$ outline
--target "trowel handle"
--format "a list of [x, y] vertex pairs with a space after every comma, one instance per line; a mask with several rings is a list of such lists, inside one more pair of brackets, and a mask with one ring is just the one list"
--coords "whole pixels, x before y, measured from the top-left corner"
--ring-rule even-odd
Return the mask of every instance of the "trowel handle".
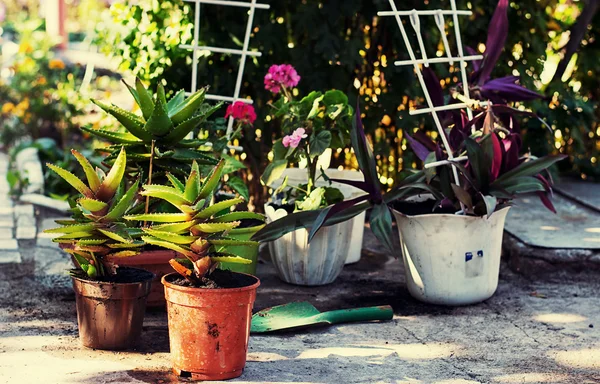
[[326, 320], [332, 324], [350, 322], [355, 322], [377, 320], [389, 320], [393, 318], [393, 311], [392, 307], [388, 305], [378, 306], [371, 307], [350, 309], [330, 311], [322, 314], [324, 320]]

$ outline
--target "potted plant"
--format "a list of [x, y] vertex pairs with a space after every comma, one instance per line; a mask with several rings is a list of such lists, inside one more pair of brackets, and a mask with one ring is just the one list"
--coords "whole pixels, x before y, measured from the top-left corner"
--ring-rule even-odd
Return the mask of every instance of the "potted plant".
[[144, 243], [138, 239], [141, 234], [138, 230], [129, 227], [123, 217], [136, 203], [136, 197], [139, 181], [134, 182], [128, 189], [124, 178], [126, 163], [126, 152], [122, 148], [110, 170], [107, 174], [98, 168], [94, 170], [88, 160], [74, 149], [73, 154], [81, 165], [87, 178], [87, 185], [72, 173], [49, 163], [49, 167], [82, 194], [73, 210], [72, 220], [59, 220], [60, 227], [44, 232], [63, 234], [54, 240], [73, 256], [78, 269], [70, 271], [76, 296], [79, 333], [83, 345], [90, 348], [116, 350], [130, 348], [135, 345], [141, 333], [147, 295], [149, 295], [153, 274], [144, 270], [117, 266], [115, 262], [121, 258], [136, 254]]
[[[284, 136], [273, 144], [273, 161], [267, 166], [261, 179], [263, 184], [276, 188], [272, 201], [264, 206], [268, 220], [274, 221], [294, 212], [310, 212], [355, 196], [348, 186], [342, 186], [346, 195], [332, 184], [325, 169], [329, 162], [319, 158], [328, 150], [346, 147], [348, 143], [352, 112], [347, 96], [342, 91], [332, 90], [323, 93], [314, 91], [300, 100], [295, 100], [290, 89], [297, 85], [300, 79], [292, 65], [272, 65], [264, 80], [265, 88], [280, 97], [272, 105], [274, 119], [279, 119]], [[333, 282], [342, 270], [350, 249], [360, 249], [362, 244], [353, 244], [352, 233], [355, 226], [363, 227], [365, 221], [363, 216], [361, 223], [359, 219], [323, 229], [312, 240], [312, 246], [308, 245], [308, 232], [301, 230], [290, 232], [269, 244], [271, 259], [276, 268], [279, 277], [286, 282], [301, 285], [321, 285]], [[290, 165], [303, 165], [305, 177], [283, 177]]]
[[223, 172], [225, 162], [221, 161], [202, 183], [198, 167], [194, 162], [191, 172], [184, 182], [172, 178], [172, 186], [145, 185], [142, 194], [163, 200], [177, 208], [178, 213], [153, 213], [125, 216], [127, 220], [146, 221], [156, 223], [148, 228], [143, 228], [145, 234], [141, 239], [146, 243], [165, 248], [177, 252], [182, 258], [169, 260], [176, 273], [163, 276], [168, 315], [170, 347], [174, 371], [180, 376], [203, 380], [221, 380], [240, 376], [245, 365], [252, 309], [259, 281], [255, 276], [218, 269], [218, 262], [249, 264], [249, 260], [227, 252], [235, 247], [252, 247], [257, 245], [255, 241], [230, 239], [229, 232], [240, 225], [240, 220], [260, 217], [256, 213], [229, 211], [244, 199], [235, 198], [213, 203], [213, 198]]
[[[208, 172], [217, 162], [215, 156], [221, 156], [227, 159], [227, 173], [233, 172], [244, 166], [240, 162], [226, 155], [219, 155], [219, 150], [213, 152], [206, 139], [197, 139], [195, 133], [199, 128], [222, 104], [210, 105], [204, 101], [208, 87], [204, 87], [186, 98], [184, 90], [177, 92], [167, 101], [164, 87], [159, 83], [155, 95], [137, 78], [133, 87], [124, 82], [142, 115], [136, 114], [114, 105], [109, 105], [96, 100], [92, 100], [95, 104], [115, 118], [122, 126], [121, 131], [114, 131], [84, 127], [83, 130], [113, 144], [98, 150], [107, 155], [106, 162], [113, 162], [122, 146], [126, 146], [129, 154], [127, 164], [129, 178], [140, 178], [140, 184], [163, 184], [188, 174], [194, 161], [201, 171]], [[174, 252], [158, 249], [146, 249], [121, 261], [121, 264], [146, 269], [155, 274], [152, 290], [148, 302], [149, 306], [160, 307], [165, 305], [164, 292], [160, 280], [163, 275], [171, 271], [169, 260], [173, 258]], [[245, 185], [238, 177], [231, 175], [228, 184], [230, 188], [247, 197], [248, 193]], [[145, 206], [145, 211], [161, 212], [166, 208], [147, 196]], [[255, 255], [249, 254], [249, 259], [257, 260]], [[256, 261], [250, 266], [256, 268]], [[253, 109], [245, 113], [254, 113]]]

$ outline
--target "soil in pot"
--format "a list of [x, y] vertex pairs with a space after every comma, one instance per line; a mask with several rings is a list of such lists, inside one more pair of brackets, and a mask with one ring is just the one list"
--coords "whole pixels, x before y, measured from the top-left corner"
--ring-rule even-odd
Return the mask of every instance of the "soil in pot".
[[437, 204], [435, 200], [426, 200], [417, 202], [409, 201], [397, 201], [392, 204], [392, 207], [399, 212], [409, 216], [414, 216], [419, 215], [436, 213], [439, 214], [453, 214], [457, 211], [452, 207], [441, 207]]
[[215, 270], [200, 288], [191, 287], [187, 281], [176, 274], [165, 275], [162, 280], [165, 287], [165, 295], [167, 302], [170, 348], [174, 372], [181, 377], [191, 378], [195, 380], [223, 380], [240, 376], [245, 367], [252, 310], [259, 281], [256, 277], [229, 271]]
[[73, 286], [76, 297], [79, 333], [82, 344], [87, 347], [95, 349], [116, 350], [126, 349], [134, 347], [138, 340], [141, 333], [146, 302], [154, 275], [147, 271], [135, 268], [118, 268], [116, 275], [102, 278], [102, 280], [93, 280], [79, 271], [72, 275]]

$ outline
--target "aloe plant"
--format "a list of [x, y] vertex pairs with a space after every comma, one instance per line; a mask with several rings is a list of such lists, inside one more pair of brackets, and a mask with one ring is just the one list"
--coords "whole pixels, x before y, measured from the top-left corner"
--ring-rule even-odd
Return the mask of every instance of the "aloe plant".
[[239, 226], [243, 219], [258, 219], [264, 221], [264, 216], [253, 212], [230, 211], [238, 204], [243, 202], [243, 198], [233, 198], [214, 203], [212, 202], [224, 170], [225, 161], [221, 160], [205, 179], [201, 180], [199, 166], [194, 161], [191, 171], [184, 181], [171, 174], [166, 174], [172, 186], [156, 185], [144, 185], [141, 195], [163, 200], [176, 208], [180, 212], [174, 213], [150, 213], [124, 216], [126, 220], [153, 222], [152, 226], [142, 228], [144, 235], [140, 239], [146, 243], [175, 251], [185, 257], [184, 259], [174, 259], [169, 262], [175, 270], [193, 284], [197, 285], [218, 266], [218, 262], [227, 262], [247, 264], [251, 261], [224, 251], [225, 247], [257, 245], [255, 241], [236, 240], [228, 237], [228, 232]]
[[83, 271], [91, 278], [96, 278], [114, 273], [115, 269], [112, 260], [135, 255], [144, 244], [139, 238], [143, 234], [141, 230], [129, 227], [123, 217], [135, 204], [139, 185], [139, 181], [134, 182], [127, 190], [124, 177], [126, 168], [127, 156], [125, 149], [121, 149], [111, 169], [106, 173], [99, 168], [94, 169], [88, 160], [76, 150], [71, 151], [82, 167], [87, 179], [87, 184], [70, 172], [53, 164], [46, 165], [61, 177], [79, 192], [81, 196], [77, 199], [72, 220], [56, 220], [60, 227], [46, 230], [44, 233], [63, 234], [52, 241], [63, 244], [66, 251], [71, 253]]
[[123, 127], [123, 131], [111, 131], [102, 129], [82, 128], [83, 130], [112, 143], [109, 147], [100, 149], [109, 153], [106, 161], [116, 159], [121, 147], [125, 147], [129, 154], [130, 167], [141, 170], [144, 182], [149, 176], [151, 162], [160, 173], [170, 172], [175, 174], [184, 175], [189, 172], [192, 161], [207, 165], [214, 166], [217, 162], [210, 152], [199, 150], [205, 141], [187, 137], [188, 135], [201, 125], [210, 116], [223, 104], [210, 105], [204, 102], [208, 87], [204, 87], [188, 97], [185, 96], [185, 90], [179, 90], [171, 99], [166, 100], [164, 85], [159, 84], [155, 95], [145, 87], [138, 77], [133, 87], [124, 82], [139, 108], [141, 115], [130, 112], [113, 104], [108, 104], [92, 99], [93, 103], [115, 118]]

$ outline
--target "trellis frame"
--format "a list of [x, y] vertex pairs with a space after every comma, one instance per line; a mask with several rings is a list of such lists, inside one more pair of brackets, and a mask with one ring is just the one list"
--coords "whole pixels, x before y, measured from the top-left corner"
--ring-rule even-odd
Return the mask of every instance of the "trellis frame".
[[[466, 66], [467, 62], [484, 59], [482, 55], [464, 55], [460, 30], [459, 16], [469, 16], [473, 13], [468, 10], [458, 10], [456, 6], [456, 0], [450, 0], [451, 10], [438, 9], [434, 10], [398, 10], [394, 0], [389, 0], [392, 11], [379, 11], [377, 16], [393, 16], [396, 20], [409, 56], [410, 60], [395, 61], [393, 65], [400, 66], [413, 65], [416, 74], [424, 94], [428, 107], [409, 111], [410, 116], [428, 113], [432, 115], [436, 127], [448, 154], [448, 160], [439, 161], [426, 164], [424, 168], [428, 168], [451, 164], [455, 183], [460, 186], [460, 181], [457, 169], [453, 162], [468, 160], [466, 156], [454, 157], [453, 150], [448, 141], [442, 125], [437, 114], [440, 111], [459, 110], [466, 109], [469, 119], [473, 119], [473, 113], [468, 103], [458, 103], [441, 106], [434, 106], [422, 73], [420, 65], [427, 67], [431, 64], [438, 63], [447, 63], [452, 66], [455, 61], [459, 63], [463, 87], [463, 95], [466, 100], [470, 99]], [[420, 16], [434, 16], [436, 24], [441, 34], [446, 57], [429, 58], [424, 45], [420, 25]], [[454, 26], [454, 31], [457, 47], [457, 56], [453, 56], [447, 37], [444, 16], [451, 16]], [[421, 57], [417, 58], [401, 17], [408, 17], [416, 35]]]
[[[249, 43], [256, 9], [269, 9], [271, 5], [256, 2], [258, 0], [251, 0], [249, 2], [226, 0], [183, 0], [195, 4], [194, 28], [193, 37], [193, 44], [183, 44], [179, 46], [182, 48], [192, 50], [192, 64], [191, 93], [196, 92], [197, 87], [199, 51], [208, 51], [211, 53], [223, 53], [241, 56], [233, 95], [229, 96], [225, 95], [207, 94], [206, 98], [212, 100], [226, 101], [232, 103], [239, 101], [249, 104], [253, 104], [253, 100], [244, 98], [240, 98], [240, 93], [247, 56], [258, 57], [262, 56], [262, 52], [249, 50]], [[220, 47], [204, 46], [199, 46], [200, 22], [200, 18], [201, 4], [227, 6], [248, 9], [248, 17], [242, 49], [236, 49]], [[234, 119], [230, 116], [228, 123], [226, 134], [228, 141], [233, 130]], [[239, 151], [244, 150], [240, 147], [231, 147], [229, 148]]]

